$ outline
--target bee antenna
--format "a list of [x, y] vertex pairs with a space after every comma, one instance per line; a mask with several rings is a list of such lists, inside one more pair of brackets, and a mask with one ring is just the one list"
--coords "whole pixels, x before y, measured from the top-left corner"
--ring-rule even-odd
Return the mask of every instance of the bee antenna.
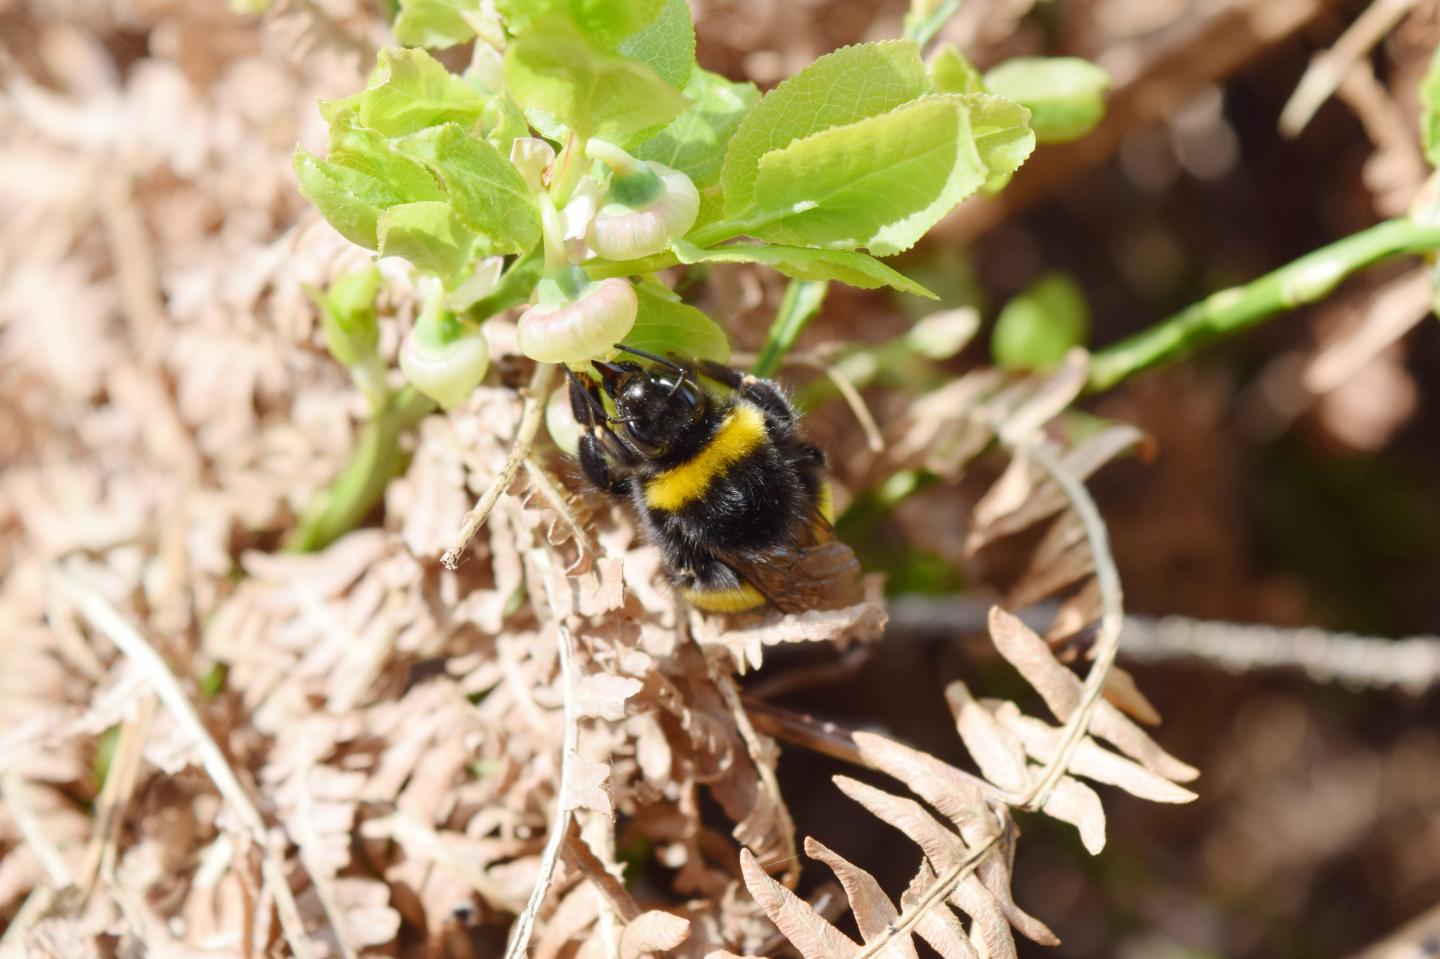
[[684, 375], [686, 371], [683, 367], [673, 361], [645, 351], [622, 344], [615, 344], [615, 348], [623, 352], [638, 356], [656, 363]]

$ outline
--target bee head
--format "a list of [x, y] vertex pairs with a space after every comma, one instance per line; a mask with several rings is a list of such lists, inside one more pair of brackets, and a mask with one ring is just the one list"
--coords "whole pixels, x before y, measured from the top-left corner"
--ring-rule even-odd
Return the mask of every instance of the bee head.
[[592, 360], [592, 365], [601, 375], [603, 388], [614, 404], [617, 413], [616, 422], [623, 424], [627, 440], [642, 454], [651, 458], [664, 457], [676, 440], [703, 417], [707, 408], [707, 397], [696, 381], [683, 371], [650, 372], [633, 362], [610, 363]]

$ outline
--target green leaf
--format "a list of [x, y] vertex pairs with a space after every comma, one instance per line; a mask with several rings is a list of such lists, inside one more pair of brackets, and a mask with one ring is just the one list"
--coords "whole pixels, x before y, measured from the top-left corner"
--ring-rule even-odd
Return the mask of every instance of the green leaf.
[[423, 49], [391, 49], [380, 51], [377, 70], [368, 89], [342, 99], [325, 101], [320, 104], [321, 115], [332, 124], [343, 113], [354, 111], [361, 125], [388, 137], [402, 136], [432, 126], [452, 121], [468, 127], [478, 119], [484, 107], [485, 98], [462, 79], [452, 74]]
[[380, 216], [377, 225], [380, 256], [401, 256], [419, 269], [447, 279], [455, 276], [468, 261], [472, 239], [446, 202], [424, 201], [391, 207]]
[[683, 97], [651, 68], [636, 61], [610, 54], [591, 45], [572, 27], [558, 20], [520, 36], [508, 48], [505, 61], [506, 81], [516, 101], [524, 108], [539, 110], [553, 115], [581, 136], [629, 132], [666, 124], [687, 106]]
[[391, 27], [397, 40], [406, 46], [445, 49], [473, 39], [476, 33], [463, 14], [479, 15], [479, 3], [474, 0], [400, 0], [400, 10]]
[[543, 29], [548, 21], [566, 18], [597, 45], [612, 50], [625, 39], [645, 29], [660, 13], [666, 0], [498, 0], [497, 8], [505, 17], [511, 33], [517, 36], [535, 29]]
[[1034, 150], [1037, 138], [1030, 126], [1030, 112], [1018, 103], [1004, 97], [980, 93], [959, 94], [960, 99], [969, 110], [971, 131], [981, 158], [988, 171], [984, 189], [994, 191], [1002, 187]]
[[753, 206], [755, 182], [762, 156], [824, 130], [882, 114], [927, 93], [929, 80], [915, 42], [896, 40], [846, 47], [821, 57], [767, 94], [748, 114], [731, 139], [722, 171], [727, 216], [738, 216]]
[[522, 253], [535, 245], [540, 236], [540, 215], [536, 201], [518, 170], [489, 143], [471, 136], [457, 124], [448, 124], [423, 131], [400, 140], [397, 145], [402, 152], [425, 163], [445, 184], [454, 213], [468, 229], [487, 238], [493, 253]]
[[935, 92], [954, 93], [981, 93], [985, 91], [984, 83], [981, 73], [953, 44], [946, 43], [933, 54], [930, 63], [930, 71]]
[[364, 174], [382, 184], [373, 198], [382, 206], [414, 201], [443, 199], [445, 195], [440, 185], [424, 165], [396, 151], [390, 141], [375, 131], [356, 125], [356, 114], [348, 112], [336, 117], [332, 124], [327, 161]]
[[312, 295], [322, 314], [322, 323], [328, 350], [345, 367], [354, 366], [365, 357], [374, 353], [378, 340], [378, 327], [375, 301], [380, 287], [381, 278], [378, 269], [372, 266], [336, 278], [325, 291], [311, 290]]
[[997, 320], [991, 343], [992, 355], [997, 365], [1009, 369], [1045, 369], [1057, 365], [1071, 348], [1082, 344], [1089, 338], [1090, 312], [1082, 291], [1068, 274], [1052, 273], [1041, 278], [1006, 304]]
[[935, 295], [923, 286], [866, 254], [852, 251], [758, 244], [739, 244], [703, 249], [683, 240], [675, 240], [670, 246], [682, 264], [692, 264], [709, 262], [762, 263], [789, 277], [802, 280], [834, 280], [863, 290], [888, 286], [905, 293], [935, 299]]
[[1422, 105], [1420, 121], [1420, 134], [1425, 155], [1430, 164], [1435, 167], [1440, 167], [1440, 47], [1437, 47], [1425, 76], [1420, 84], [1420, 94]]
[[382, 207], [370, 198], [383, 190], [383, 183], [317, 158], [298, 146], [292, 159], [302, 196], [345, 238], [358, 245], [371, 249], [377, 248], [376, 229]]
[[687, 174], [697, 187], [703, 190], [719, 181], [726, 145], [747, 113], [759, 99], [759, 92], [752, 83], [734, 83], [721, 76], [696, 67], [683, 91], [691, 105], [663, 129], [635, 151], [639, 158], [658, 162]]
[[686, 0], [666, 0], [655, 19], [642, 30], [619, 43], [618, 51], [621, 55], [646, 64], [675, 89], [684, 89], [695, 66], [695, 33], [690, 11]]
[[725, 332], [703, 311], [683, 303], [673, 292], [656, 281], [648, 280], [635, 284], [639, 307], [635, 324], [625, 339], [625, 344], [661, 356], [672, 354], [688, 359], [707, 359], [720, 363], [728, 363], [730, 356], [730, 344]]
[[988, 171], [975, 145], [965, 104], [953, 94], [924, 98], [885, 114], [816, 134], [762, 157], [755, 185], [755, 211], [745, 232], [780, 243], [850, 249], [862, 247], [881, 257], [906, 250], [945, 214], [984, 183]]
[[985, 74], [985, 86], [991, 92], [1019, 102], [1031, 111], [1030, 123], [1040, 143], [1054, 143], [1076, 139], [1090, 132], [1105, 116], [1104, 94], [1112, 81], [1104, 69], [1083, 59], [1063, 57], [1058, 58], [1024, 57], [1009, 60]]

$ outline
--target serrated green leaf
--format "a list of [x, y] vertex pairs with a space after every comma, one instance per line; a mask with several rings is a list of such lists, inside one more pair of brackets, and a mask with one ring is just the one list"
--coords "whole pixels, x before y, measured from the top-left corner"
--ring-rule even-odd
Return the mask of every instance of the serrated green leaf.
[[297, 146], [293, 161], [302, 196], [315, 207], [335, 229], [353, 243], [371, 249], [377, 248], [377, 221], [383, 209], [404, 201], [384, 180], [357, 170], [323, 160]]
[[498, 0], [497, 8], [505, 17], [511, 33], [518, 36], [533, 29], [543, 29], [547, 21], [566, 18], [597, 45], [612, 50], [625, 39], [643, 30], [655, 20], [666, 0]]
[[446, 202], [426, 201], [391, 207], [382, 214], [376, 224], [380, 256], [398, 256], [407, 260], [420, 270], [445, 278], [454, 277], [468, 261], [472, 238]]
[[987, 90], [1020, 103], [1031, 111], [1030, 124], [1039, 142], [1052, 143], [1069, 141], [1087, 134], [1103, 119], [1105, 113], [1104, 94], [1111, 82], [1108, 72], [1097, 65], [1078, 58], [1023, 57], [1009, 60], [986, 73], [984, 79]]
[[400, 10], [392, 25], [392, 30], [397, 40], [406, 46], [445, 49], [473, 39], [476, 33], [463, 14], [479, 15], [480, 4], [475, 0], [399, 0]]
[[746, 233], [779, 243], [847, 249], [866, 248], [874, 255], [886, 256], [906, 250], [938, 220], [983, 184], [988, 173], [971, 134], [968, 109], [955, 94], [928, 97], [881, 115], [820, 132], [762, 157], [755, 185], [755, 202]]
[[672, 241], [671, 247], [681, 263], [690, 264], [709, 262], [762, 263], [787, 276], [798, 279], [838, 281], [857, 288], [870, 289], [888, 286], [902, 292], [932, 299], [937, 298], [929, 290], [883, 263], [863, 253], [844, 250], [819, 249], [763, 244], [739, 244], [703, 249], [683, 240]]
[[1001, 96], [979, 93], [968, 93], [958, 95], [969, 111], [971, 131], [981, 158], [989, 171], [983, 188], [993, 191], [1002, 187], [1034, 150], [1036, 137], [1029, 124], [1030, 112], [1017, 102]]
[[701, 191], [719, 181], [727, 143], [749, 111], [759, 99], [759, 92], [752, 83], [734, 83], [721, 76], [696, 67], [683, 91], [690, 105], [654, 137], [648, 140], [635, 151], [638, 158], [655, 161], [686, 173]]
[[524, 108], [548, 112], [581, 136], [635, 131], [666, 124], [688, 105], [680, 93], [647, 65], [603, 51], [590, 43], [571, 26], [561, 21], [550, 21], [516, 39], [507, 50], [505, 62], [507, 83], [516, 101]]
[[423, 162], [444, 182], [453, 212], [468, 229], [486, 238], [492, 253], [522, 253], [534, 246], [540, 237], [540, 215], [536, 201], [518, 170], [489, 143], [471, 136], [457, 124], [448, 124], [428, 129], [397, 141], [397, 147], [404, 154]]
[[621, 55], [648, 65], [669, 84], [677, 89], [684, 89], [695, 66], [695, 33], [690, 11], [686, 0], [666, 0], [656, 17], [645, 28], [620, 42], [617, 49]]
[[467, 127], [478, 119], [486, 101], [478, 91], [450, 72], [424, 50], [391, 48], [380, 51], [372, 85], [365, 90], [341, 99], [321, 102], [319, 111], [326, 120], [333, 123], [344, 113], [353, 112], [361, 125], [388, 137], [403, 136], [431, 126], [453, 121]]
[[356, 125], [356, 115], [347, 112], [336, 117], [332, 124], [327, 161], [364, 174], [383, 185], [373, 198], [382, 207], [404, 202], [444, 199], [444, 191], [424, 165], [396, 151], [390, 141], [375, 131]]
[[1069, 274], [1053, 273], [1043, 277], [1009, 301], [1001, 311], [991, 341], [992, 355], [997, 365], [1009, 369], [1046, 369], [1057, 365], [1072, 347], [1083, 344], [1089, 337], [1090, 311], [1082, 291]]
[[1422, 105], [1420, 121], [1420, 134], [1425, 155], [1432, 167], [1440, 167], [1440, 47], [1438, 47], [1432, 56], [1428, 70], [1420, 85], [1420, 94]]
[[935, 91], [946, 93], [985, 93], [984, 81], [980, 72], [954, 45], [946, 43], [931, 56], [930, 71]]
[[922, 95], [928, 90], [929, 80], [916, 43], [898, 40], [856, 45], [839, 49], [822, 57], [772, 90], [748, 113], [730, 141], [722, 171], [727, 216], [738, 216], [753, 206], [754, 186], [761, 157], [817, 132], [885, 113]]
[[639, 308], [635, 324], [625, 338], [625, 344], [661, 356], [672, 354], [687, 359], [705, 359], [724, 364], [730, 360], [730, 344], [725, 332], [703, 311], [683, 303], [667, 288], [655, 281], [646, 281], [636, 285]]

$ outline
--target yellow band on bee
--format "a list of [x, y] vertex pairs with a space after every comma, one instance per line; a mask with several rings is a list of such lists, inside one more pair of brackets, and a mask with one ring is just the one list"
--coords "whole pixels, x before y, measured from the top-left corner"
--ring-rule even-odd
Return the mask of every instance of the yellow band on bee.
[[694, 606], [699, 609], [712, 612], [740, 612], [756, 608], [765, 604], [766, 600], [762, 594], [746, 582], [735, 588], [723, 590], [682, 589], [683, 596]]
[[767, 438], [763, 417], [756, 409], [742, 403], [733, 408], [709, 442], [691, 459], [651, 478], [645, 485], [646, 504], [653, 509], [674, 511], [704, 496], [714, 478], [723, 474], [726, 468], [762, 446]]
[[826, 522], [833, 525], [835, 520], [834, 495], [830, 482], [822, 480], [819, 487], [817, 499], [817, 512]]

